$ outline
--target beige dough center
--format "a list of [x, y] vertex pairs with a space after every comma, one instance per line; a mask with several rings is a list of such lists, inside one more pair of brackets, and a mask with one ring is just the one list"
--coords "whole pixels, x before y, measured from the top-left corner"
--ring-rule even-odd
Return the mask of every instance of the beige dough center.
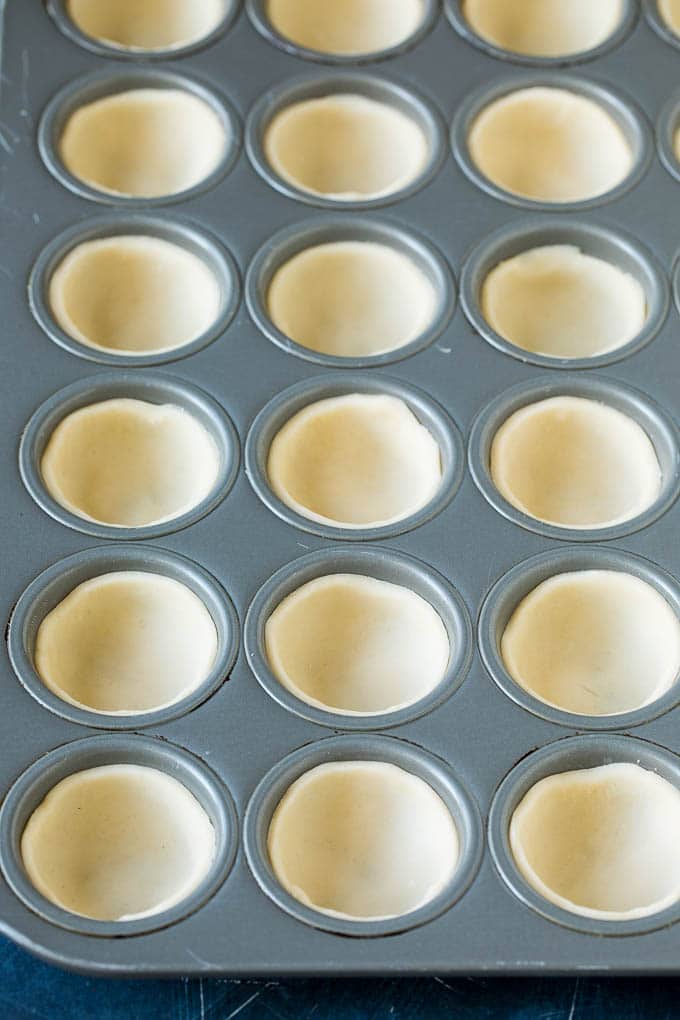
[[98, 576], [79, 585], [46, 616], [38, 629], [34, 651], [35, 668], [46, 686], [65, 701], [91, 711], [119, 715], [154, 711], [181, 700], [201, 685], [210, 673], [217, 654], [217, 633], [213, 619], [201, 600], [185, 585], [171, 578], [141, 571], [123, 571]]
[[155, 354], [180, 348], [204, 334], [217, 319], [222, 301], [220, 287], [214, 275], [202, 259], [178, 245], [150, 236], [120, 236], [78, 244], [59, 264], [49, 282], [49, 299], [52, 312], [61, 328], [73, 339], [92, 347], [126, 355]]
[[322, 53], [345, 56], [372, 54], [397, 46], [416, 32], [424, 17], [424, 0], [325, 0], [321, 3], [317, 0], [268, 0], [267, 11], [270, 22], [276, 31], [295, 44]]
[[532, 887], [551, 902], [578, 915], [605, 920], [627, 920], [652, 915], [680, 900], [680, 859], [676, 851], [680, 837], [680, 790], [654, 773], [632, 763], [618, 763], [546, 777], [531, 788], [514, 812], [510, 826], [510, 844], [518, 868]]
[[277, 879], [289, 893], [304, 904], [327, 915], [362, 921], [384, 919], [408, 914], [429, 902], [444, 889], [456, 871], [460, 853], [458, 834], [450, 813], [439, 796], [423, 780], [392, 764], [370, 761], [325, 763], [309, 771], [291, 785], [275, 811], [268, 833], [268, 853]]
[[631, 418], [606, 404], [580, 397], [558, 396], [527, 405], [510, 416], [498, 430], [492, 444], [490, 460], [491, 477], [499, 492], [516, 508], [536, 519], [564, 528], [589, 529], [608, 527], [633, 519], [649, 508], [658, 498], [661, 487], [661, 471], [652, 442], [642, 428]]
[[518, 604], [501, 639], [501, 652], [506, 668], [516, 682], [540, 700], [559, 709], [589, 716], [607, 716], [636, 710], [661, 698], [676, 681], [680, 670], [680, 622], [670, 605], [656, 589], [632, 574], [608, 570], [591, 570], [559, 574], [541, 583]]
[[364, 357], [378, 355], [398, 349], [413, 341], [429, 327], [437, 310], [438, 296], [431, 282], [409, 257], [386, 245], [368, 242], [349, 241], [323, 244], [305, 250], [294, 256], [274, 274], [267, 296], [268, 307], [273, 323], [289, 338], [311, 350], [338, 357]]
[[332, 712], [356, 715], [370, 715], [394, 711], [415, 703], [435, 689], [445, 674], [450, 659], [450, 646], [446, 630], [439, 615], [427, 601], [408, 588], [359, 574], [336, 574], [321, 577], [304, 584], [280, 603], [267, 621], [265, 633], [266, 649], [270, 667], [281, 684], [307, 703]]
[[208, 35], [220, 24], [225, 12], [225, 0], [162, 0], [67, 0], [67, 13], [81, 31], [92, 38], [109, 45], [122, 49], [148, 51], [179, 48], [196, 42]]
[[215, 112], [205, 101], [182, 89], [158, 88], [140, 88], [109, 95], [80, 107], [68, 118], [59, 142], [59, 151], [66, 169], [82, 182], [104, 193], [141, 198], [157, 198], [178, 194], [199, 184], [216, 170], [224, 158], [228, 143], [224, 126]]
[[436, 494], [442, 482], [441, 456], [437, 442], [402, 400], [388, 395], [351, 394], [313, 402], [293, 416], [276, 435], [270, 447], [267, 470], [269, 481], [274, 493], [291, 508], [308, 519], [338, 527], [353, 528], [377, 527], [407, 518], [428, 504]]
[[173, 405], [157, 405], [134, 399], [116, 398], [87, 406], [69, 414], [54, 429], [41, 460], [40, 469], [46, 488], [56, 501], [78, 517], [118, 527], [141, 527], [171, 520], [189, 511], [206, 499], [216, 483], [220, 466], [218, 447], [204, 427], [185, 410]]
[[124, 921], [147, 917], [166, 910], [187, 898], [208, 874], [215, 854], [215, 833], [210, 819], [193, 795], [178, 781], [154, 768], [122, 764], [97, 767], [76, 773], [57, 783], [31, 815], [21, 838], [21, 855], [29, 878], [40, 893], [67, 912], [104, 921]]
[[551, 245], [531, 249], [498, 264], [489, 274], [484, 282], [481, 295], [482, 312], [489, 325], [502, 337], [523, 350], [555, 358], [579, 358], [594, 357], [620, 348], [635, 338], [644, 326], [647, 315], [645, 291], [634, 277], [604, 260], [585, 254], [572, 245]]
[[473, 161], [484, 176], [505, 191], [533, 200], [557, 204], [591, 199], [614, 189], [631, 173], [634, 160], [631, 147], [618, 123], [601, 105], [589, 98], [561, 88], [536, 86], [514, 91], [490, 103], [475, 119], [468, 135], [468, 148]]
[[624, 13], [623, 0], [597, 0], [596, 4], [588, 0], [531, 0], [463, 0], [462, 8], [464, 17], [473, 30], [487, 42], [511, 52], [534, 57], [561, 57], [585, 52], [601, 45], [617, 30]]
[[428, 142], [421, 128], [413, 119], [391, 105], [355, 94], [339, 94], [297, 102], [285, 108], [273, 118], [265, 133], [264, 146], [266, 157], [271, 167], [283, 180], [306, 192], [341, 201], [368, 200], [392, 194], [408, 186], [424, 171], [429, 155]]

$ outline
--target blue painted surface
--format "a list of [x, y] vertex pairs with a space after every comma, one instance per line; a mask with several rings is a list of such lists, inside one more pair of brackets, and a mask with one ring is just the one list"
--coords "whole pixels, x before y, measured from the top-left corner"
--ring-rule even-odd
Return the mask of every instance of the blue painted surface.
[[36, 960], [7, 941], [0, 939], [0, 1016], [5, 1020], [184, 1020], [324, 1020], [504, 1020], [597, 1020], [606, 1016], [614, 1020], [676, 1020], [680, 1015], [680, 980], [591, 979], [437, 979], [370, 980], [238, 981], [199, 980], [134, 982], [91, 979], [67, 973]]

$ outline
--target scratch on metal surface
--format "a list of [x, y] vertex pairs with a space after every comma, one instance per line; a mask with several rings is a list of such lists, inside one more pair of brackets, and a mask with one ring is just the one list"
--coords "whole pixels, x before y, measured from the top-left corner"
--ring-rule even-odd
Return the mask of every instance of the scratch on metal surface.
[[30, 58], [28, 49], [24, 48], [21, 53], [21, 64], [22, 68], [20, 88], [20, 95], [21, 105], [20, 114], [26, 121], [29, 130], [32, 130], [33, 123], [33, 119], [31, 115], [28, 89], [28, 85], [30, 74]]
[[580, 978], [576, 977], [575, 981], [573, 994], [570, 1009], [568, 1016], [568, 1020], [573, 1020], [575, 1013], [578, 995], [579, 993], [579, 979]]
[[200, 1010], [200, 1014], [201, 1020], [205, 1020], [205, 1005], [204, 994], [203, 979], [199, 978], [199, 992]]
[[451, 354], [452, 348], [450, 347], [445, 347], [440, 345], [436, 345], [436, 349], [440, 351], [441, 353], [446, 354], [446, 355]]
[[212, 964], [195, 953], [191, 949], [187, 948], [186, 951], [188, 956], [198, 964], [201, 968], [208, 969], [212, 968]]
[[225, 1020], [231, 1020], [244, 1010], [249, 1005], [257, 999], [265, 989], [259, 989], [226, 1017]]

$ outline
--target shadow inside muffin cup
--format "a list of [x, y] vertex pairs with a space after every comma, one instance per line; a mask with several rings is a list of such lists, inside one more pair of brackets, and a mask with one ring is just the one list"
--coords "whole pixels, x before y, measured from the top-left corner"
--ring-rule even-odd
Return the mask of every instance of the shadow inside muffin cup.
[[126, 367], [160, 364], [193, 354], [220, 336], [227, 329], [235, 313], [240, 297], [238, 270], [232, 257], [217, 241], [188, 224], [142, 216], [103, 218], [65, 230], [45, 248], [34, 265], [29, 282], [29, 302], [35, 318], [52, 340], [71, 352], [89, 360]]
[[[245, 813], [244, 842], [249, 865], [261, 889], [282, 909], [314, 928], [361, 937], [377, 937], [418, 927], [447, 910], [462, 896], [476, 875], [482, 853], [482, 835], [477, 807], [458, 781], [442, 762], [413, 745], [387, 737], [365, 735], [329, 738], [294, 752], [271, 769], [256, 788]], [[333, 890], [322, 876], [331, 873], [339, 876]]]
[[548, 72], [498, 82], [474, 91], [462, 104], [453, 120], [452, 135], [453, 152], [466, 175], [478, 186], [495, 197], [515, 205], [564, 211], [593, 207], [621, 195], [637, 182], [649, 165], [651, 157], [650, 133], [643, 115], [626, 100], [600, 84], [569, 75]]
[[592, 730], [625, 729], [653, 719], [674, 707], [680, 698], [680, 587], [677, 581], [654, 563], [615, 549], [583, 546], [549, 551], [517, 565], [494, 584], [483, 603], [478, 624], [479, 648], [486, 668], [504, 693], [527, 711], [560, 725]]
[[251, 314], [268, 337], [283, 349], [311, 361], [344, 368], [387, 364], [418, 352], [435, 340], [449, 323], [455, 304], [455, 285], [445, 259], [422, 238], [389, 224], [352, 217], [322, 221], [309, 226], [290, 226], [273, 237], [255, 257], [246, 277], [246, 296]]
[[680, 829], [680, 760], [670, 752], [651, 743], [626, 736], [610, 734], [572, 737], [557, 741], [524, 758], [504, 779], [493, 798], [489, 818], [489, 839], [492, 856], [500, 874], [515, 896], [541, 915], [562, 926], [596, 935], [634, 935], [666, 927], [680, 919], [680, 874], [674, 849]]
[[440, 119], [427, 102], [399, 84], [375, 76], [337, 73], [323, 78], [293, 80], [280, 89], [266, 93], [252, 109], [246, 127], [246, 150], [257, 172], [277, 190], [308, 204], [349, 209], [377, 207], [405, 197], [424, 186], [441, 166], [444, 150]]
[[609, 379], [573, 375], [554, 379], [541, 379], [515, 386], [491, 402], [476, 418], [470, 434], [469, 459], [472, 475], [480, 491], [496, 510], [525, 528], [553, 538], [583, 541], [607, 539], [638, 530], [657, 519], [677, 498], [680, 481], [677, 427], [671, 418], [644, 395]]
[[602, 0], [596, 5], [580, 0], [566, 4], [559, 0], [531, 0], [527, 3], [512, 6], [505, 0], [445, 0], [446, 11], [452, 23], [465, 38], [498, 58], [539, 65], [575, 63], [600, 56], [621, 42], [636, 21], [636, 6], [633, 0]]
[[501, 228], [486, 238], [467, 256], [460, 278], [461, 304], [470, 322], [490, 344], [522, 361], [553, 368], [591, 368], [609, 364], [637, 351], [654, 338], [665, 321], [669, 306], [669, 282], [654, 257], [632, 238], [607, 226], [557, 218], [526, 221]]
[[299, 528], [337, 539], [363, 541], [409, 531], [441, 510], [458, 490], [464, 468], [460, 436], [449, 416], [425, 394], [393, 379], [346, 373], [308, 380], [294, 386], [272, 399], [253, 422], [246, 443], [246, 473], [257, 494], [272, 511]]
[[127, 72], [95, 72], [68, 84], [53, 97], [41, 117], [38, 135], [39, 150], [48, 169], [67, 188], [87, 198], [112, 205], [157, 205], [180, 200], [211, 187], [231, 168], [238, 152], [239, 134], [237, 119], [224, 99], [193, 78], [149, 67]]
[[60, 523], [100, 538], [139, 539], [176, 531], [203, 517], [225, 497], [236, 477], [239, 462], [238, 441], [233, 425], [222, 408], [208, 395], [190, 385], [160, 375], [140, 377], [137, 373], [114, 373], [77, 382], [53, 395], [37, 410], [24, 430], [19, 453], [21, 476], [33, 500]]
[[424, 36], [436, 18], [437, 6], [434, 0], [370, 0], [326, 0], [322, 6], [314, 0], [247, 0], [247, 10], [255, 26], [266, 39], [286, 51], [310, 60], [338, 64], [378, 60], [393, 56], [414, 45]]
[[239, 647], [239, 623], [231, 600], [215, 579], [198, 565], [175, 554], [148, 545], [109, 546], [83, 551], [50, 566], [27, 587], [14, 609], [8, 629], [8, 648], [14, 672], [32, 696], [49, 710], [76, 723], [107, 729], [129, 729], [156, 724], [188, 713], [213, 694], [228, 677]]
[[[472, 630], [466, 606], [456, 589], [426, 564], [400, 553], [371, 546], [356, 549], [336, 548], [310, 554], [282, 567], [257, 593], [247, 613], [243, 637], [250, 666], [267, 693], [288, 710], [325, 726], [355, 730], [395, 726], [431, 711], [457, 690], [467, 674], [472, 654]], [[396, 631], [400, 636], [395, 646], [392, 636]], [[399, 645], [403, 633], [406, 647]]]
[[225, 31], [237, 13], [236, 0], [193, 0], [190, 5], [181, 0], [155, 0], [151, 3], [141, 4], [136, 0], [47, 0], [48, 11], [62, 31], [81, 46], [107, 56], [137, 59], [142, 55], [148, 58], [182, 56], [210, 43]]
[[[196, 911], [214, 895], [229, 874], [236, 853], [238, 826], [233, 801], [219, 779], [197, 758], [176, 745], [133, 734], [107, 734], [68, 743], [36, 760], [13, 784], [0, 810], [0, 837], [3, 847], [2, 871], [12, 890], [36, 915], [61, 928], [91, 936], [116, 937], [137, 935], [169, 926]], [[89, 882], [82, 881], [83, 871], [89, 875]]]

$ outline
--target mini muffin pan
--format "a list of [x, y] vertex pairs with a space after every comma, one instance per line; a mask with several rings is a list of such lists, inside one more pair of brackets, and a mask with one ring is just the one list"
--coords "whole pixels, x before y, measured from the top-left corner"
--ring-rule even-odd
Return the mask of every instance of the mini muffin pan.
[[[96, 975], [677, 974], [680, 949], [680, 737], [680, 306], [678, 37], [658, 0], [518, 4], [526, 23], [504, 17], [512, 0], [156, 0], [147, 4], [96, 0], [3, 1], [0, 101], [2, 367], [2, 560], [0, 929], [48, 961]], [[555, 110], [570, 114], [564, 131], [550, 129]]]

